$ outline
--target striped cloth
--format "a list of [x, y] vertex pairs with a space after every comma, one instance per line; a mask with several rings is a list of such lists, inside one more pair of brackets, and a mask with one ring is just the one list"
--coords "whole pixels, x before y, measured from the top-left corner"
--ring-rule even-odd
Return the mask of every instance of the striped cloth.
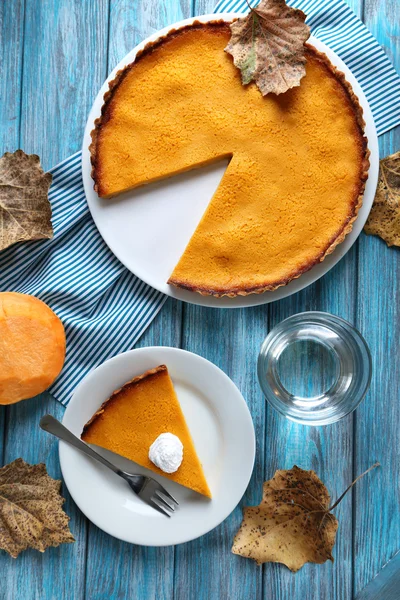
[[[54, 236], [52, 240], [15, 245], [0, 254], [0, 289], [33, 294], [49, 304], [61, 318], [65, 326], [67, 337], [67, 356], [63, 371], [50, 390], [61, 403], [67, 404], [75, 387], [88, 372], [111, 356], [131, 348], [159, 311], [165, 300], [164, 296], [151, 288], [125, 269], [105, 245], [92, 220], [86, 203], [81, 176], [81, 154], [77, 153], [54, 168], [50, 197], [53, 213]], [[379, 135], [400, 123], [400, 80], [389, 61], [376, 41], [343, 0], [288, 0], [292, 4], [306, 12], [313, 33], [337, 52], [355, 74], [370, 102]], [[215, 12], [247, 12], [247, 0], [221, 0]]]
[[[313, 35], [326, 44], [339, 55], [356, 77], [368, 100], [374, 117], [378, 135], [382, 134], [400, 123], [400, 79], [389, 59], [375, 39], [344, 0], [287, 0], [287, 4], [301, 10], [307, 14], [307, 23], [310, 27]], [[248, 4], [246, 0], [221, 0], [217, 5], [214, 12], [218, 13], [225, 12], [248, 13]]]
[[2, 252], [0, 259], [0, 290], [16, 291], [34, 295], [49, 304], [62, 320], [65, 327], [67, 339], [67, 353], [65, 365], [62, 372], [50, 390], [61, 403], [67, 404], [75, 387], [90, 370], [112, 356], [131, 348], [159, 311], [167, 297], [147, 285], [126, 269], [111, 252], [103, 241], [88, 210], [81, 175], [81, 153], [79, 152], [52, 169], [53, 179], [49, 197], [52, 206], [54, 235], [53, 240], [18, 244]]

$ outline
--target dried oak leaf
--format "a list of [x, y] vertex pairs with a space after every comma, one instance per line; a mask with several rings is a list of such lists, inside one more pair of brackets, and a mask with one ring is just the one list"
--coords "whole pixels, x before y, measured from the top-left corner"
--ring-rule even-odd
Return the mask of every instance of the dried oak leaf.
[[52, 181], [52, 174], [44, 173], [38, 155], [27, 155], [21, 149], [13, 153], [5, 153], [0, 159], [0, 251], [17, 242], [49, 238], [53, 237], [53, 231], [51, 221], [51, 206], [48, 199], [48, 191]]
[[48, 475], [44, 464], [32, 465], [27, 464], [23, 459], [19, 458], [0, 469], [0, 548], [9, 553], [12, 557], [16, 558], [20, 552], [30, 547], [43, 552], [49, 547], [75, 541], [68, 527], [69, 518], [63, 510], [62, 505], [66, 500], [60, 495], [61, 481], [53, 479]]
[[297, 571], [307, 562], [322, 563], [329, 559], [333, 561], [331, 552], [334, 545], [338, 521], [329, 511], [330, 497], [324, 485], [313, 471], [306, 471], [295, 466], [289, 470], [277, 470], [273, 478], [263, 484], [263, 498], [259, 506], [245, 508], [243, 521], [234, 541], [232, 552], [253, 559], [259, 564], [266, 562], [279, 562], [284, 564], [293, 572]]
[[372, 208], [364, 229], [366, 233], [380, 236], [390, 246], [395, 245], [400, 247], [400, 150], [394, 154], [388, 156], [380, 161], [380, 169], [377, 190]]
[[242, 81], [244, 86], [254, 80], [264, 97], [268, 93], [280, 94], [291, 88], [300, 85], [300, 81], [306, 72], [305, 67], [306, 61], [304, 49], [304, 44], [310, 35], [310, 28], [304, 23], [306, 16], [302, 11], [287, 6], [285, 0], [262, 0], [256, 8], [251, 8], [248, 15], [233, 22], [230, 27], [232, 33], [231, 38], [225, 50], [233, 56], [235, 66], [240, 69]]

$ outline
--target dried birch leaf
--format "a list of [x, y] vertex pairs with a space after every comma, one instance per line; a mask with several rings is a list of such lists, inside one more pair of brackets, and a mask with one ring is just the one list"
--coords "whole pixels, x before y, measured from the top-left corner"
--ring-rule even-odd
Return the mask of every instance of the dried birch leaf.
[[304, 44], [310, 35], [309, 27], [304, 23], [306, 16], [302, 11], [287, 6], [285, 0], [262, 0], [256, 8], [251, 8], [248, 15], [233, 22], [230, 27], [232, 34], [231, 38], [225, 50], [233, 56], [235, 66], [240, 69], [243, 85], [255, 81], [263, 96], [270, 93], [279, 94], [283, 93], [295, 86], [299, 86], [301, 78], [306, 74], [305, 66], [306, 62]]
[[378, 235], [390, 246], [395, 245], [400, 247], [400, 150], [394, 154], [388, 156], [380, 161], [380, 169], [377, 190], [372, 208], [364, 229], [367, 234]]
[[235, 537], [232, 549], [233, 553], [255, 560], [259, 565], [265, 562], [277, 562], [285, 564], [291, 571], [296, 572], [307, 562], [323, 563], [329, 559], [333, 561], [332, 551], [339, 522], [331, 512], [358, 479], [379, 464], [375, 464], [352, 483], [333, 506], [330, 506], [330, 497], [326, 488], [314, 471], [306, 471], [295, 466], [289, 470], [277, 470], [273, 478], [264, 483], [262, 500], [259, 506], [244, 508], [243, 521]]
[[31, 548], [44, 552], [48, 547], [54, 546], [75, 541], [68, 527], [69, 518], [63, 510], [62, 505], [65, 500], [60, 494], [61, 481], [53, 479], [48, 475], [44, 464], [32, 465], [27, 464], [23, 459], [19, 458], [0, 469], [0, 548], [9, 553], [15, 559], [21, 551]]
[[51, 206], [48, 199], [48, 192], [53, 176], [49, 173], [44, 173], [37, 155], [27, 155], [21, 149], [13, 153], [5, 153], [0, 159], [0, 251], [17, 242], [53, 237], [53, 231], [51, 221]]

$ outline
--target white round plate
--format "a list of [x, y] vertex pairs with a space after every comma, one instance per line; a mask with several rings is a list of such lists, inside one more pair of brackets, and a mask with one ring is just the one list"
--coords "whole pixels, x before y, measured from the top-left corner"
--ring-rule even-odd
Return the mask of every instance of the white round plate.
[[245, 401], [235, 385], [224, 372], [207, 360], [197, 355], [180, 349], [167, 347], [149, 347], [129, 351], [107, 361], [89, 374], [77, 388], [65, 412], [63, 424], [79, 437], [84, 425], [113, 391], [135, 376], [161, 364], [167, 365], [213, 496], [211, 500], [141, 467], [129, 460], [98, 447], [94, 448], [120, 468], [129, 472], [149, 474], [165, 486], [177, 499], [180, 505], [175, 514], [170, 518], [163, 516], [136, 497], [125, 481], [103, 466], [64, 442], [60, 442], [60, 460], [63, 477], [73, 499], [85, 515], [100, 528], [112, 536], [131, 543], [154, 546], [172, 545], [192, 540], [206, 533], [221, 523], [234, 509], [245, 492], [251, 476], [255, 454], [255, 440], [253, 423]]
[[218, 19], [231, 20], [239, 15], [224, 13], [191, 18], [178, 22], [152, 35], [127, 54], [111, 73], [100, 90], [89, 115], [84, 135], [82, 153], [82, 166], [84, 187], [90, 211], [102, 237], [111, 250], [128, 269], [151, 286], [168, 295], [187, 302], [207, 306], [230, 308], [258, 305], [281, 299], [299, 291], [324, 275], [345, 255], [360, 234], [372, 206], [378, 178], [379, 160], [377, 135], [369, 104], [356, 79], [341, 59], [323, 43], [312, 36], [309, 42], [328, 56], [331, 62], [345, 74], [360, 102], [363, 109], [369, 148], [371, 153], [369, 176], [366, 186], [363, 203], [352, 231], [330, 256], [299, 278], [273, 292], [233, 298], [216, 298], [176, 288], [166, 283], [201, 218], [225, 171], [228, 161], [220, 162], [202, 169], [196, 170], [124, 193], [113, 199], [100, 199], [94, 191], [88, 147], [91, 141], [90, 135], [95, 119], [100, 116], [104, 95], [118, 71], [134, 61], [136, 54], [147, 44], [166, 34], [172, 29], [177, 29], [198, 20], [205, 22]]

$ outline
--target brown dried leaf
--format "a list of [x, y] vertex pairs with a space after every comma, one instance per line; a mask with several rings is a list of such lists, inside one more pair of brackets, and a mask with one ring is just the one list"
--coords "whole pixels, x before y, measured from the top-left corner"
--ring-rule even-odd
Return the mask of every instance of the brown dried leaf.
[[65, 500], [60, 494], [61, 481], [53, 479], [48, 475], [44, 464], [32, 465], [27, 464], [23, 459], [19, 458], [0, 469], [0, 548], [9, 553], [12, 557], [16, 558], [20, 552], [30, 547], [43, 552], [49, 547], [75, 541], [68, 527], [69, 518], [61, 507]]
[[400, 247], [400, 150], [394, 154], [388, 156], [380, 161], [380, 169], [377, 190], [372, 208], [364, 229], [367, 234], [378, 235], [390, 246], [395, 245]]
[[295, 466], [289, 470], [277, 470], [273, 478], [264, 483], [262, 500], [259, 506], [244, 508], [243, 521], [235, 537], [232, 549], [233, 553], [255, 560], [259, 565], [265, 562], [277, 562], [285, 564], [291, 571], [296, 572], [307, 562], [322, 563], [329, 559], [333, 561], [332, 551], [339, 522], [330, 512], [341, 500], [357, 480], [379, 464], [375, 464], [352, 483], [334, 505], [330, 507], [330, 497], [326, 488], [314, 471], [307, 471]]
[[230, 26], [232, 34], [231, 38], [225, 50], [233, 56], [235, 66], [241, 70], [242, 83], [245, 85], [254, 80], [264, 97], [269, 93], [280, 94], [295, 86], [299, 86], [301, 78], [306, 74], [305, 66], [306, 62], [304, 50], [304, 44], [310, 35], [310, 28], [304, 23], [306, 16], [302, 11], [287, 6], [285, 0], [262, 0], [256, 8], [251, 8], [250, 12], [246, 17], [237, 19]]
[[335, 517], [328, 513], [330, 498], [326, 488], [313, 471], [305, 471], [295, 466], [290, 470], [278, 470], [272, 479], [264, 483], [262, 500], [259, 506], [245, 508], [243, 522], [235, 538], [232, 552], [253, 559], [259, 564], [266, 562], [281, 562], [294, 572], [298, 570], [307, 562], [322, 563], [329, 559], [334, 560], [331, 553], [334, 543], [338, 523]]
[[48, 199], [48, 192], [53, 176], [49, 173], [44, 173], [37, 155], [27, 155], [21, 149], [13, 153], [5, 153], [0, 159], [0, 251], [17, 242], [53, 237], [53, 231], [51, 221], [51, 206]]

